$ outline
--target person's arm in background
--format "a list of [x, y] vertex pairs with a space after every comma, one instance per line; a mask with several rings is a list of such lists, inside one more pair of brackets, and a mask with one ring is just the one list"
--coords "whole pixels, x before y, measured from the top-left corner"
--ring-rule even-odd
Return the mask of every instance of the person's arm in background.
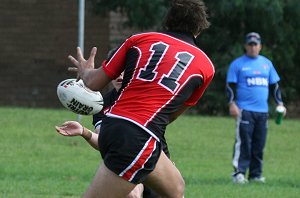
[[280, 88], [278, 83], [274, 83], [276, 84], [270, 84], [269, 87], [270, 92], [271, 92], [274, 99], [278, 107], [279, 106], [283, 106], [285, 110], [284, 113], [285, 116], [286, 114], [286, 108], [284, 106], [281, 94]]
[[239, 114], [239, 110], [240, 111], [238, 107], [235, 102], [236, 84], [237, 83], [227, 83], [226, 86], [226, 91], [228, 99], [229, 109], [229, 111], [230, 115], [234, 117], [234, 119], [235, 117], [236, 119]]
[[75, 121], [67, 121], [60, 126], [56, 126], [56, 131], [60, 134], [64, 136], [82, 136], [94, 149], [99, 150], [98, 145], [98, 134], [95, 133], [86, 128], [79, 123]]

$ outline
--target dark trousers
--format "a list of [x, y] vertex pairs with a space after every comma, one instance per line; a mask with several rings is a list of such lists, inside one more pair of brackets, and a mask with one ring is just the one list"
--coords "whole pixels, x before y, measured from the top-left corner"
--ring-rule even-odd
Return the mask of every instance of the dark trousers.
[[247, 170], [249, 170], [249, 178], [257, 177], [261, 176], [262, 172], [263, 164], [263, 151], [265, 146], [267, 133], [267, 127], [268, 113], [251, 112], [251, 111], [242, 110], [240, 116], [237, 120], [236, 137], [234, 148], [233, 159], [233, 165], [236, 173], [241, 173], [246, 174]]

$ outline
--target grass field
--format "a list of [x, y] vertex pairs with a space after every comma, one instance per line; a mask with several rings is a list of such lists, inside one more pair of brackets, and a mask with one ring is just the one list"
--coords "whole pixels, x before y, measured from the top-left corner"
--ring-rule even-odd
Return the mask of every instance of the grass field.
[[[286, 120], [278, 127], [271, 118], [269, 125], [269, 133], [265, 153], [264, 176], [268, 179], [266, 184], [258, 184], [236, 185], [231, 182], [231, 175], [232, 171], [231, 162], [232, 149], [234, 137], [234, 120], [228, 117], [183, 116], [169, 126], [167, 130], [167, 138], [172, 159], [186, 180], [186, 198], [292, 198], [300, 198], [300, 120]], [[78, 116], [66, 110], [7, 108], [0, 108], [0, 153], [0, 197], [7, 198], [41, 198], [80, 197], [89, 184], [98, 166], [100, 159], [99, 153], [89, 147], [81, 137], [64, 137], [57, 134], [53, 127], [67, 120], [76, 120]], [[91, 128], [91, 117], [82, 116], [82, 122]]]

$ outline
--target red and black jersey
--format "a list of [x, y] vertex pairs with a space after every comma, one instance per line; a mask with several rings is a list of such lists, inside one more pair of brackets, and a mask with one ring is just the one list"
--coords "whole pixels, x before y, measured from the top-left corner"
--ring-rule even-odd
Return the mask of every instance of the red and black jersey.
[[190, 106], [195, 105], [213, 78], [214, 72], [213, 64], [203, 51], [196, 47], [193, 37], [185, 34], [175, 33], [166, 33], [150, 32], [133, 35], [126, 40], [113, 55], [111, 58], [103, 62], [102, 66], [104, 71], [110, 78], [115, 79], [124, 71], [124, 78], [121, 92], [115, 103], [107, 114], [108, 116], [122, 118], [130, 121], [145, 129], [150, 134], [158, 139], [164, 134], [166, 127], [169, 123], [170, 115], [177, 111], [183, 104]]

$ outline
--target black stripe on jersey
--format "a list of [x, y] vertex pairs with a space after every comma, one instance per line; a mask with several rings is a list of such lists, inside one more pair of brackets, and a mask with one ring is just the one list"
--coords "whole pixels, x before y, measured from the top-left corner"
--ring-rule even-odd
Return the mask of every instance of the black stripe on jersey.
[[120, 88], [119, 93], [126, 87], [132, 78], [134, 74], [136, 67], [137, 62], [139, 57], [139, 53], [137, 49], [136, 48], [132, 48], [127, 52], [126, 59], [125, 63], [126, 63], [123, 79], [121, 89]]
[[194, 76], [196, 77], [192, 77], [176, 95], [170, 103], [168, 104], [157, 113], [153, 119], [149, 122], [148, 123], [146, 127], [161, 139], [163, 136], [166, 129], [167, 124], [169, 124], [169, 115], [170, 115], [177, 111], [180, 106], [188, 99], [189, 99], [194, 91], [200, 87], [203, 83], [203, 79], [199, 76]]

